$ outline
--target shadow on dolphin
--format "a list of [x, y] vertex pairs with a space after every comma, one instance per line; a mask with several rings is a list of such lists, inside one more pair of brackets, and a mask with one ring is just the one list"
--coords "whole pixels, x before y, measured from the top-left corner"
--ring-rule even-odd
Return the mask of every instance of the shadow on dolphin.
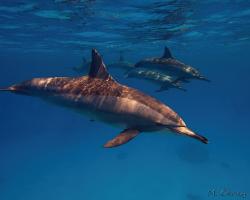
[[179, 115], [166, 105], [152, 97], [137, 90], [117, 83], [108, 72], [100, 54], [94, 48], [92, 51], [92, 60], [90, 70], [87, 76], [77, 77], [61, 77], [35, 78], [0, 90], [1, 91], [8, 91], [17, 94], [39, 97], [55, 104], [69, 108], [87, 115], [93, 119], [101, 121], [121, 127], [124, 129], [120, 134], [113, 139], [107, 142], [103, 147], [115, 147], [127, 143], [142, 132], [166, 131], [165, 132], [171, 131], [179, 134], [188, 136], [198, 140], [204, 143], [208, 143], [208, 140], [204, 137], [195, 133], [189, 129]]
[[189, 80], [190, 79], [195, 79], [202, 80], [210, 82], [207, 78], [202, 75], [201, 75], [199, 71], [193, 67], [189, 65], [187, 65], [178, 60], [173, 57], [171, 52], [170, 51], [166, 46], [162, 57], [158, 57], [148, 58], [142, 60], [136, 63], [134, 67], [137, 68], [144, 68], [150, 70], [157, 70], [167, 74], [167, 75], [177, 77], [178, 80], [185, 82]]

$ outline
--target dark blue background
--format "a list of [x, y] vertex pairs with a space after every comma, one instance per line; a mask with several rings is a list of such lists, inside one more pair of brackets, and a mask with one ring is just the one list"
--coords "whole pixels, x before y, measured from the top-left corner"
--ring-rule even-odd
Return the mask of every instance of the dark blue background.
[[[92, 46], [99, 49], [106, 63], [111, 63], [118, 59], [120, 48], [125, 52], [125, 59], [134, 62], [149, 56], [160, 56], [165, 45], [169, 46], [174, 56], [182, 61], [198, 68], [212, 82], [193, 81], [185, 86], [188, 91], [184, 92], [173, 89], [163, 93], [155, 93], [156, 86], [142, 80], [129, 80], [121, 77], [122, 72], [114, 69], [109, 70], [111, 74], [125, 84], [143, 91], [161, 100], [180, 114], [191, 129], [209, 139], [210, 143], [205, 145], [186, 137], [177, 136], [173, 134], [143, 133], [129, 143], [118, 148], [104, 149], [102, 145], [122, 130], [97, 122], [90, 122], [87, 116], [82, 116], [69, 110], [52, 105], [39, 99], [6, 93], [0, 93], [0, 199], [6, 200], [83, 199], [91, 200], [102, 199], [136, 200], [141, 199], [212, 199], [207, 195], [210, 189], [227, 189], [233, 192], [244, 192], [250, 195], [249, 121], [250, 83], [249, 39], [244, 39], [250, 31], [245, 21], [245, 17], [250, 15], [245, 7], [248, 1], [242, 1], [238, 6], [225, 2], [222, 7], [214, 8], [211, 0], [211, 4], [192, 5], [193, 14], [190, 18], [197, 20], [195, 28], [173, 35], [170, 39], [162, 40], [151, 33], [147, 40], [137, 28], [135, 34], [139, 36], [134, 45], [131, 39], [133, 28], [124, 34], [123, 38], [116, 41], [113, 34], [120, 31], [111, 28], [121, 20], [125, 24], [126, 15], [131, 20], [132, 13], [121, 12], [122, 18], [110, 18], [112, 5], [117, 9], [125, 5], [121, 2], [106, 4], [104, 11], [99, 9], [102, 4], [97, 2], [97, 7], [93, 6], [94, 14], [87, 18], [87, 30], [108, 32], [110, 36], [102, 34], [85, 39], [81, 45], [59, 45], [60, 41], [74, 40], [74, 35], [66, 36], [64, 31], [74, 30], [80, 19], [71, 23], [56, 19], [29, 17], [46, 5], [40, 1], [41, 7], [30, 11], [1, 12], [0, 59], [0, 86], [5, 87], [33, 77], [62, 76], [80, 76], [69, 68], [80, 64], [82, 56], [89, 58]], [[73, 10], [77, 4], [51, 3], [47, 2], [47, 8], [61, 10], [69, 7]], [[0, 5], [0, 9], [21, 6], [17, 1], [11, 4], [4, 0]], [[138, 23], [142, 18], [147, 19], [146, 8], [142, 8], [146, 11], [141, 14], [137, 12], [132, 20]], [[4, 24], [22, 26], [17, 29], [3, 28]], [[32, 35], [24, 39], [20, 36], [21, 32]], [[207, 31], [216, 29], [217, 33], [209, 36]], [[121, 42], [120, 46], [110, 46], [102, 41], [114, 44]], [[231, 26], [229, 21], [237, 20], [237, 25]], [[151, 5], [152, 1], [145, 3], [136, 2], [140, 5]], [[149, 29], [153, 30], [154, 24], [148, 23]], [[217, 18], [208, 18], [207, 15], [214, 16], [216, 12]], [[33, 23], [35, 27], [29, 28], [28, 23]], [[8, 20], [4, 14], [13, 18]], [[43, 26], [47, 23], [49, 31]], [[98, 18], [98, 14], [107, 18]], [[195, 36], [194, 32], [203, 33]], [[98, 44], [87, 44], [94, 41]], [[188, 14], [184, 20], [189, 20]], [[41, 30], [37, 29], [41, 23]], [[151, 40], [155, 36], [155, 42]], [[171, 24], [175, 23], [173, 18]]]

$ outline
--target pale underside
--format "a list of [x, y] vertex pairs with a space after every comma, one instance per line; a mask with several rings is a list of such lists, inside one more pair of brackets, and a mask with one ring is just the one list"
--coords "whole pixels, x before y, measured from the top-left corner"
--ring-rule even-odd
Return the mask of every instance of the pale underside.
[[[167, 126], [179, 126], [180, 124], [173, 121], [169, 119], [161, 113], [140, 102], [131, 99], [111, 96], [97, 96], [99, 95], [92, 96], [90, 95], [86, 96], [67, 94], [61, 94], [59, 95], [53, 96], [45, 99], [53, 102], [73, 109], [83, 114], [88, 115], [91, 119], [107, 123], [123, 128], [136, 128], [142, 131], [156, 131], [166, 129]], [[170, 113], [172, 111], [167, 106], [163, 109], [169, 110]]]

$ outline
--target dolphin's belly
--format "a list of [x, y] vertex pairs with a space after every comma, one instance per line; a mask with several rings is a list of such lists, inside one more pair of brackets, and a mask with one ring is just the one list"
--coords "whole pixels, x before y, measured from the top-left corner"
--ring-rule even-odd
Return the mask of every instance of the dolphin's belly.
[[166, 117], [166, 115], [138, 101], [132, 99], [112, 96], [90, 96], [86, 97], [83, 97], [83, 99], [79, 101], [79, 106], [84, 109], [89, 108], [91, 114], [95, 115], [96, 119], [117, 125], [121, 125], [127, 127], [138, 127], [142, 129], [153, 130], [158, 127], [159, 129], [159, 124], [167, 124], [176, 125], [176, 121], [171, 118]]
[[165, 128], [158, 125], [161, 124], [168, 124], [175, 125], [177, 121], [174, 121], [156, 110], [142, 103], [132, 99], [113, 96], [98, 96], [100, 95], [92, 96], [80, 96], [67, 94], [63, 95], [57, 96], [49, 100], [59, 105], [73, 109], [78, 112], [87, 115], [92, 119], [105, 122], [117, 126], [121, 127], [128, 128], [134, 127], [139, 128], [144, 131], [153, 131]]

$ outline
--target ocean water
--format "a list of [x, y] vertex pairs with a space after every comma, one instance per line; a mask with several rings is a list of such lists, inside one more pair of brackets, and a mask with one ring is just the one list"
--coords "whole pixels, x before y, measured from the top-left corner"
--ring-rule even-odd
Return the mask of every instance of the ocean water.
[[121, 50], [125, 60], [134, 63], [146, 57], [161, 56], [164, 46], [168, 46], [176, 58], [199, 69], [211, 82], [194, 81], [184, 85], [186, 92], [173, 89], [160, 93], [154, 92], [158, 87], [144, 80], [124, 79], [122, 70], [110, 69], [110, 73], [120, 82], [140, 90], [160, 100], [175, 110], [193, 130], [209, 138], [209, 144], [205, 145], [192, 139], [173, 134], [143, 133], [130, 142], [117, 148], [106, 149], [102, 146], [122, 130], [99, 122], [91, 122], [89, 118], [61, 107], [54, 106], [39, 99], [6, 93], [0, 93], [0, 200], [115, 200], [168, 200], [250, 199], [250, 133], [249, 129], [250, 117], [250, 63], [249, 59], [250, 45], [250, 2], [246, 0], [224, 0], [220, 1], [176, 0], [114, 1], [106, 0], [41, 0], [37, 1], [21, 0], [0, 0], [0, 86], [5, 87], [35, 77], [60, 76], [82, 76], [71, 69], [80, 64], [83, 56], [89, 60], [92, 48], [97, 48], [107, 64], [118, 61]]

